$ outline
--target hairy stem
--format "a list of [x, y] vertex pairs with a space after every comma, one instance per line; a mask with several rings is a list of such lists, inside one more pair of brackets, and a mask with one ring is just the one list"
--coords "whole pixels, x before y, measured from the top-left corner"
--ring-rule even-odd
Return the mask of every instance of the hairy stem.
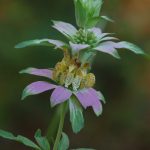
[[64, 124], [65, 115], [66, 111], [66, 103], [65, 103], [61, 105], [60, 108], [60, 120], [57, 134], [54, 145], [53, 150], [58, 150], [58, 148], [59, 142], [61, 137]]

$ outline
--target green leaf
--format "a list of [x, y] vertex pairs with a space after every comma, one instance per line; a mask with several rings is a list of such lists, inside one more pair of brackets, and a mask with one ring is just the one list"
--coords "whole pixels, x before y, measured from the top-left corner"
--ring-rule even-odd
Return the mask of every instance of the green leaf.
[[10, 140], [14, 140], [15, 136], [11, 133], [3, 130], [0, 130], [0, 137], [5, 138]]
[[22, 42], [16, 45], [15, 48], [24, 48], [30, 46], [55, 46], [56, 48], [60, 48], [64, 46], [66, 46], [66, 44], [61, 41], [57, 40], [47, 39], [38, 39], [34, 40], [31, 40]]
[[82, 112], [82, 108], [78, 101], [77, 101], [75, 97], [71, 97], [69, 101], [70, 116], [70, 119], [72, 127], [74, 133], [78, 133], [84, 126], [84, 118]]
[[75, 8], [75, 10], [76, 22], [79, 27], [84, 27], [86, 23], [87, 18], [87, 14], [86, 11], [83, 6], [81, 1], [79, 0], [74, 0]]
[[96, 25], [100, 20], [100, 18], [98, 17], [93, 17], [91, 18], [87, 21], [86, 26], [87, 28], [91, 28], [95, 26], [96, 26]]
[[123, 48], [128, 49], [137, 54], [145, 54], [143, 50], [134, 44], [133, 44], [129, 42], [124, 41], [120, 42], [116, 44], [116, 48]]
[[69, 147], [69, 140], [68, 136], [64, 133], [62, 133], [62, 137], [59, 144], [58, 149], [59, 150], [67, 150]]
[[92, 7], [96, 9], [93, 9], [94, 13], [93, 16], [95, 17], [99, 16], [102, 6], [103, 2], [103, 0], [96, 0], [94, 1], [92, 0], [93, 5], [94, 6]]
[[29, 147], [33, 148], [37, 150], [41, 150], [36, 144], [29, 139], [23, 136], [19, 135], [16, 137], [11, 133], [3, 130], [0, 130], [0, 137], [11, 140], [19, 142]]
[[39, 128], [36, 132], [34, 138], [35, 136], [35, 139], [39, 145], [42, 149], [43, 150], [50, 150], [50, 146], [48, 141], [47, 138], [42, 136], [41, 134], [41, 130]]
[[101, 18], [105, 20], [110, 22], [114, 22], [114, 20], [113, 20], [107, 16], [101, 16]]
[[24, 48], [30, 46], [51, 46], [51, 45], [48, 41], [48, 39], [37, 39], [35, 40], [31, 40], [22, 42], [16, 45], [15, 48]]
[[16, 137], [16, 141], [17, 141], [29, 147], [40, 150], [40, 148], [33, 142], [29, 139], [23, 136], [19, 135]]

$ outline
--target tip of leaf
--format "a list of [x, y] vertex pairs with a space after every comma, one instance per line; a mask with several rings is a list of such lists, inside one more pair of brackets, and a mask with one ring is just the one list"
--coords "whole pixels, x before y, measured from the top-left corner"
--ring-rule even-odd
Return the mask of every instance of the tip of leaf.
[[103, 110], [102, 109], [98, 112], [95, 112], [95, 113], [98, 118], [101, 114], [102, 115]]
[[59, 21], [53, 20], [51, 20], [53, 24], [57, 23]]
[[115, 21], [112, 19], [106, 16], [101, 16], [101, 18], [107, 21], [114, 23]]
[[117, 59], [120, 60], [121, 58], [119, 54], [118, 53], [117, 51], [113, 56]]
[[21, 98], [22, 101], [25, 100], [26, 96], [22, 95]]
[[23, 48], [25, 48], [27, 43], [26, 42], [22, 42], [16, 45], [15, 46], [16, 49]]
[[35, 137], [41, 136], [41, 129], [37, 129], [37, 131], [35, 133]]
[[104, 96], [102, 95], [101, 101], [105, 104], [106, 104], [106, 100]]
[[117, 59], [120, 60], [121, 58], [119, 55], [114, 57]]
[[17, 44], [17, 46], [16, 44], [14, 48], [18, 49], [23, 47], [20, 46], [20, 44]]
[[28, 68], [26, 69], [20, 70], [19, 73], [20, 74], [28, 73], [30, 70], [30, 68]]
[[147, 55], [142, 49], [139, 53], [139, 54], [147, 56], [145, 55]]
[[30, 94], [28, 93], [27, 93], [26, 89], [24, 89], [22, 94], [21, 99], [22, 101], [26, 99], [25, 98]]
[[23, 74], [24, 72], [24, 70], [22, 70], [18, 72], [20, 73], [18, 74]]

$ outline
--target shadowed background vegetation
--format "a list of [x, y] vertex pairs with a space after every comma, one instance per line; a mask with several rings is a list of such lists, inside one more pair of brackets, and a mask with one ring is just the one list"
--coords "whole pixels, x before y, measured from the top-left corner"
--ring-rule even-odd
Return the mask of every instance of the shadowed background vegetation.
[[[52, 68], [62, 57], [62, 52], [48, 47], [34, 47], [23, 49], [14, 49], [14, 45], [21, 41], [40, 38], [52, 38], [61, 39], [65, 38], [51, 27], [51, 19], [60, 20], [75, 24], [73, 0], [0, 0], [0, 128], [10, 131], [17, 134], [21, 134], [33, 138], [33, 135], [37, 128], [41, 128], [45, 133], [54, 111], [53, 112], [50, 107], [49, 100], [50, 92], [27, 98], [25, 101], [21, 101], [21, 94], [24, 87], [33, 81], [42, 80], [42, 78], [25, 75], [20, 75], [18, 72], [22, 69], [29, 67], [46, 68]], [[99, 54], [93, 65], [93, 71], [96, 75], [97, 79], [96, 88], [102, 91], [107, 101], [106, 105], [103, 106], [104, 110], [102, 116], [97, 118], [91, 110], [85, 111], [85, 128], [77, 135], [73, 134], [69, 123], [69, 119], [66, 119], [65, 129], [64, 129], [70, 138], [72, 148], [81, 147], [91, 147], [100, 150], [150, 150], [150, 63], [149, 59], [142, 56], [136, 55], [128, 51], [120, 50], [121, 60], [117, 60], [106, 54]], [[103, 22], [103, 30], [106, 32], [114, 32], [118, 38], [132, 42], [138, 45], [149, 54], [150, 42], [150, 0], [104, 0], [104, 3], [102, 13], [109, 16], [115, 20], [115, 23], [107, 23]], [[20, 144], [0, 139], [0, 150], [25, 150], [29, 149]]]

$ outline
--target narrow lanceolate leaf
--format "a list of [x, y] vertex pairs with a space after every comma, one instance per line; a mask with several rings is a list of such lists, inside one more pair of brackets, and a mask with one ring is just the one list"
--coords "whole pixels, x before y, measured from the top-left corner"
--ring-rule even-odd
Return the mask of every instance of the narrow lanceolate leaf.
[[72, 93], [71, 91], [61, 86], [58, 86], [53, 92], [50, 99], [51, 105], [53, 107], [56, 105], [66, 101], [67, 100], [71, 97]]
[[10, 140], [14, 140], [15, 136], [11, 133], [3, 130], [0, 130], [0, 137], [5, 138]]
[[74, 133], [78, 133], [84, 126], [84, 118], [82, 112], [83, 111], [81, 106], [75, 97], [71, 97], [69, 101], [70, 118], [70, 120], [72, 127]]
[[69, 43], [71, 47], [71, 49], [73, 54], [78, 53], [78, 52], [87, 48], [91, 46], [87, 44], [75, 44], [71, 42]]
[[104, 38], [106, 37], [107, 38], [106, 36], [111, 35], [113, 35], [113, 33], [103, 33], [101, 34], [97, 37], [97, 38], [99, 42]]
[[20, 71], [19, 73], [22, 73], [20, 74], [24, 73], [38, 76], [46, 77], [50, 79], [52, 79], [52, 75], [53, 71], [49, 69], [43, 69], [31, 68], [31, 67]]
[[52, 89], [56, 88], [57, 86], [53, 84], [51, 84], [47, 82], [42, 81], [39, 81], [35, 82], [27, 86], [24, 90], [22, 96], [22, 100], [24, 100], [27, 96], [32, 95], [34, 95], [39, 94]]
[[85, 27], [87, 19], [87, 13], [84, 7], [83, 6], [82, 2], [80, 1], [82, 0], [74, 0], [75, 8], [75, 12], [76, 22], [79, 27]]
[[124, 41], [116, 43], [116, 48], [121, 49], [122, 48], [130, 50], [135, 53], [138, 54], [145, 54], [143, 50], [134, 44], [133, 44], [129, 42]]
[[41, 150], [36, 144], [29, 139], [23, 136], [19, 135], [16, 137], [16, 141], [17, 141], [29, 147], [36, 149]]
[[54, 28], [60, 32], [67, 37], [67, 38], [72, 39], [72, 37], [76, 34], [77, 30], [74, 26], [68, 23], [60, 21], [53, 21], [54, 24], [53, 27]]
[[113, 20], [107, 16], [101, 16], [101, 18], [105, 20], [110, 22], [114, 22], [114, 20]]
[[58, 149], [59, 150], [68, 150], [69, 146], [69, 140], [68, 136], [64, 133], [62, 133], [62, 137], [59, 144]]
[[41, 134], [41, 130], [39, 129], [38, 129], [35, 134], [35, 136], [34, 136], [37, 143], [38, 143], [42, 150], [50, 150], [50, 146], [48, 141], [47, 138], [42, 136]]
[[2, 130], [0, 130], [0, 137], [11, 140], [19, 142], [27, 146], [37, 150], [41, 150], [39, 146], [38, 146], [33, 142], [29, 139], [23, 136], [19, 135], [17, 137], [12, 134], [12, 133]]
[[107, 41], [116, 40], [120, 40], [118, 38], [112, 37], [105, 37], [101, 39], [100, 42]]
[[84, 108], [86, 109], [86, 108], [91, 106], [93, 109], [96, 115], [99, 116], [102, 112], [102, 105], [100, 101], [100, 99], [98, 95], [96, 90], [92, 88], [87, 88], [89, 89], [84, 89], [77, 92], [75, 94], [78, 99]]
[[104, 42], [100, 44], [100, 45], [93, 49], [101, 52], [107, 53], [118, 59], [120, 59], [120, 57], [116, 49], [115, 50], [116, 43], [108, 41], [109, 42]]
[[60, 48], [64, 46], [66, 46], [66, 44], [61, 41], [57, 40], [47, 39], [38, 39], [34, 40], [31, 40], [22, 42], [16, 45], [15, 48], [23, 48], [31, 46], [55, 46], [56, 48]]

